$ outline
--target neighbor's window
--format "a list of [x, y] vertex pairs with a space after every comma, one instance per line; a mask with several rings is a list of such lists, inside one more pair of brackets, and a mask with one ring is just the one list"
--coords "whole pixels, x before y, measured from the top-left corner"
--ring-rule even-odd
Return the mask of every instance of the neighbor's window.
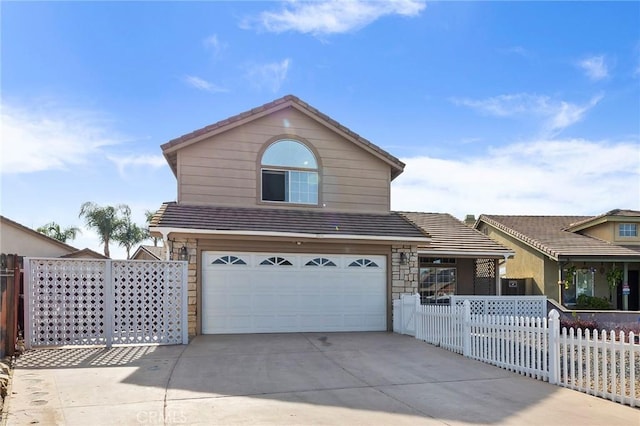
[[587, 269], [576, 270], [575, 278], [576, 298], [581, 295], [594, 296], [594, 271]]
[[318, 168], [316, 159], [311, 150], [303, 144], [294, 140], [280, 140], [270, 145], [264, 153], [261, 162], [262, 170], [261, 174], [262, 184], [262, 201], [268, 201], [304, 204], [318, 204]]
[[423, 304], [430, 303], [449, 303], [450, 297], [456, 294], [457, 280], [457, 269], [455, 266], [456, 262], [456, 258], [433, 258], [420, 256], [419, 260], [420, 266], [419, 271], [420, 281], [418, 290], [421, 296], [421, 300]]
[[637, 225], [635, 224], [623, 223], [624, 224], [619, 224], [619, 236], [624, 237], [636, 237], [638, 236], [637, 231]]

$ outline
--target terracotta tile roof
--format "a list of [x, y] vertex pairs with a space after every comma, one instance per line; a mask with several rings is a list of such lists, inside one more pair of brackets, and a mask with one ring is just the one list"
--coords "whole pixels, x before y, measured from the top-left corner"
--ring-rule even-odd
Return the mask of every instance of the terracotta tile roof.
[[412, 239], [422, 239], [427, 243], [429, 236], [398, 214], [393, 212], [389, 214], [368, 214], [268, 208], [251, 208], [190, 205], [180, 205], [175, 202], [164, 203], [160, 210], [158, 220], [154, 220], [152, 227], [188, 229], [211, 231], [233, 231], [263, 233], [282, 233], [320, 235], [329, 237], [360, 236], [370, 239], [377, 237], [387, 240], [395, 238], [399, 240]]
[[588, 236], [564, 230], [570, 225], [593, 217], [585, 216], [524, 216], [486, 215], [482, 214], [479, 218], [477, 223], [484, 222], [529, 245], [555, 259], [563, 258], [590, 257], [639, 258], [638, 253], [623, 246], [614, 244]]
[[481, 255], [487, 258], [501, 258], [512, 255], [513, 251], [497, 243], [480, 232], [468, 226], [449, 214], [442, 213], [398, 212], [431, 236], [432, 240], [428, 245], [419, 247], [419, 251], [424, 252], [464, 256], [476, 256]]
[[392, 167], [392, 178], [394, 178], [403, 171], [405, 164], [397, 158], [389, 153], [341, 124], [327, 115], [321, 112], [307, 103], [292, 95], [286, 95], [286, 96], [252, 109], [217, 122], [179, 137], [160, 146], [175, 175], [176, 172], [176, 157], [175, 150], [182, 145], [187, 144], [194, 139], [212, 132], [220, 130], [226, 127], [244, 120], [251, 120], [271, 111], [275, 111], [290, 106], [295, 106], [327, 124], [336, 130], [343, 133], [357, 143], [373, 151], [386, 160]]

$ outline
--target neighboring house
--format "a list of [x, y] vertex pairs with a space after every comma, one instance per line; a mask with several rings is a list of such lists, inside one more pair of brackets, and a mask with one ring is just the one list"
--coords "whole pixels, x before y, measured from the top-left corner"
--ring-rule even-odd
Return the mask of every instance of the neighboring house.
[[[285, 97], [165, 143], [161, 148], [178, 182], [177, 202], [164, 203], [151, 221], [150, 232], [163, 238], [167, 259], [184, 259], [189, 261], [188, 315], [190, 335], [198, 334], [309, 331], [345, 331], [388, 330], [391, 326], [391, 300], [403, 293], [415, 293], [418, 289], [420, 268], [439, 268], [443, 259], [458, 259], [465, 248], [463, 242], [450, 251], [421, 250], [442, 233], [421, 225], [421, 218], [390, 211], [390, 184], [403, 170], [404, 164], [393, 156], [294, 96]], [[510, 253], [474, 230], [473, 237], [492, 247], [481, 256], [491, 259], [499, 258]], [[434, 270], [443, 280], [445, 271]], [[446, 291], [453, 290], [450, 276]], [[472, 278], [465, 265], [465, 277]]]
[[442, 301], [448, 302], [450, 295], [500, 295], [499, 262], [512, 256], [513, 252], [463, 223], [449, 214], [435, 213], [401, 212], [403, 216], [430, 234], [432, 241], [427, 245], [418, 247], [419, 280], [418, 289], [424, 302]]
[[34, 230], [0, 215], [0, 253], [9, 254], [14, 254], [25, 257], [60, 257], [83, 258], [106, 258], [105, 256], [87, 248], [82, 250], [76, 248], [40, 233]]
[[130, 258], [130, 260], [163, 260], [165, 256], [164, 253], [164, 247], [153, 246], [147, 245], [140, 245]]
[[[640, 211], [616, 209], [598, 216], [525, 216], [481, 215], [474, 227], [504, 246], [511, 248], [516, 255], [506, 262], [506, 273], [509, 278], [532, 278], [534, 294], [544, 294], [568, 306], [575, 305], [578, 296], [585, 295], [608, 298], [616, 309], [640, 310], [639, 272], [640, 266], [640, 238], [638, 232], [640, 225]], [[610, 289], [607, 277], [614, 268], [623, 273], [623, 284]]]
[[89, 258], [98, 259], [109, 259], [102, 254], [88, 248], [84, 249], [75, 251], [75, 252], [61, 256], [61, 258], [81, 258], [85, 259]]

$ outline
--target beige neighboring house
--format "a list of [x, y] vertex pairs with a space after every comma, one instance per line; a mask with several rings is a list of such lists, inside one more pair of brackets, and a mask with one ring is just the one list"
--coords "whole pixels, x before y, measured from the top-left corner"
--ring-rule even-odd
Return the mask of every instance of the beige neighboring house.
[[9, 254], [14, 254], [25, 257], [49, 257], [53, 258], [57, 257], [74, 258], [90, 258], [107, 259], [103, 255], [87, 248], [81, 250], [40, 233], [3, 216], [0, 216], [0, 253]]
[[[325, 331], [378, 331], [391, 329], [391, 301], [402, 294], [420, 291], [435, 298], [456, 291], [457, 267], [468, 282], [459, 287], [472, 292], [475, 266], [472, 260], [480, 255], [492, 265], [482, 279], [495, 280], [496, 261], [511, 252], [451, 217], [394, 212], [390, 210], [391, 182], [402, 173], [405, 165], [392, 155], [296, 97], [290, 95], [197, 130], [162, 145], [163, 153], [177, 179], [177, 201], [164, 203], [153, 218], [149, 231], [163, 239], [167, 258], [188, 260], [189, 275], [188, 302], [189, 334]], [[449, 244], [449, 239], [466, 240], [472, 234], [472, 241], [436, 250], [431, 243]]]
[[[546, 295], [569, 307], [575, 305], [578, 296], [582, 294], [610, 299], [616, 309], [640, 310], [639, 272], [640, 268], [640, 211], [618, 209], [596, 216], [541, 216], [481, 215], [474, 227], [502, 245], [511, 248], [516, 255], [506, 262], [506, 273], [509, 278], [530, 278], [533, 282], [533, 293]], [[614, 267], [623, 273], [623, 284], [611, 289], [606, 277]]]
[[130, 260], [164, 260], [165, 256], [164, 251], [164, 247], [153, 246], [149, 245], [140, 245], [131, 257]]

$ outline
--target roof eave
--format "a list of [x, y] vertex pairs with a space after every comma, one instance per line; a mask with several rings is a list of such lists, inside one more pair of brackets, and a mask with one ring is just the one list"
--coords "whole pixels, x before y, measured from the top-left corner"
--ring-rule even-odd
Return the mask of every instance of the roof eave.
[[511, 251], [499, 252], [488, 251], [458, 250], [443, 250], [423, 248], [418, 247], [418, 254], [424, 254], [446, 256], [462, 257], [471, 258], [502, 258], [506, 259], [514, 256], [515, 252]]
[[150, 227], [150, 231], [161, 233], [166, 239], [171, 234], [191, 234], [228, 236], [279, 237], [298, 239], [327, 240], [350, 240], [373, 241], [396, 242], [427, 243], [431, 243], [431, 238], [425, 237], [385, 236], [368, 235], [346, 234], [335, 234], [301, 233], [288, 232], [268, 231], [234, 230], [219, 230], [173, 227], [159, 227]]

